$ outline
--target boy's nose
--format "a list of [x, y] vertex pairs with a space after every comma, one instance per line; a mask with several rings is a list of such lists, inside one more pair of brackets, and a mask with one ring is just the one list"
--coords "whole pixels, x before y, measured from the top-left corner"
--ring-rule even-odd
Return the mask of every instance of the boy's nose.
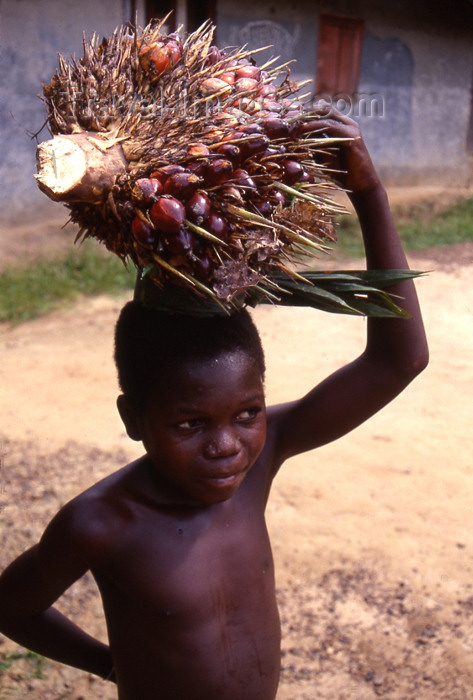
[[217, 458], [228, 457], [237, 454], [241, 448], [241, 443], [237, 434], [232, 430], [220, 430], [213, 434], [206, 445], [205, 452], [206, 456], [210, 458]]

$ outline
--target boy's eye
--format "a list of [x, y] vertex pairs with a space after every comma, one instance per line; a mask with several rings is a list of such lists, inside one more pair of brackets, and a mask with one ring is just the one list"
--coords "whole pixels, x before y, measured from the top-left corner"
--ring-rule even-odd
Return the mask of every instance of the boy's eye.
[[246, 409], [238, 414], [238, 420], [245, 421], [253, 420], [260, 413], [261, 409], [259, 408], [249, 408], [251, 409]]
[[192, 430], [197, 428], [201, 425], [202, 421], [198, 419], [187, 419], [176, 424], [176, 427], [183, 430]]

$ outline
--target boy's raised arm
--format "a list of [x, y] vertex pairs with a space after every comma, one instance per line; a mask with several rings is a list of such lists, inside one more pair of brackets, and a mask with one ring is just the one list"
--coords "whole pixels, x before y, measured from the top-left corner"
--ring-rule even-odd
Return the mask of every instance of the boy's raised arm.
[[[273, 418], [275, 429], [276, 460], [278, 464], [292, 455], [317, 447], [340, 437], [359, 425], [398, 395], [415, 376], [424, 369], [428, 361], [428, 348], [415, 288], [412, 281], [406, 281], [387, 290], [400, 296], [399, 304], [411, 315], [411, 319], [369, 318], [367, 324], [367, 343], [364, 352], [355, 360], [330, 376], [300, 400], [274, 408]], [[373, 165], [356, 122], [332, 110], [328, 115], [320, 120], [321, 129], [329, 136], [353, 139], [340, 144], [329, 166], [342, 172], [337, 178], [348, 191], [360, 222], [365, 248], [368, 269], [408, 269], [408, 264], [390, 210], [387, 195]]]
[[49, 658], [84, 670], [104, 678], [110, 675], [113, 665], [108, 646], [93, 638], [51, 606], [66, 589], [86, 572], [89, 566], [66, 522], [68, 518], [62, 510], [47, 528], [41, 541], [18, 557], [3, 573], [0, 579], [0, 632], [25, 647]]

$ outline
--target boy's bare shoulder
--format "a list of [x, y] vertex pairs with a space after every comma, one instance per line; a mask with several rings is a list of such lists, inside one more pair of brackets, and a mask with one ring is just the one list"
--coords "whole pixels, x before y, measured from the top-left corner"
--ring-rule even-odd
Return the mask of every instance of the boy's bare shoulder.
[[63, 506], [51, 522], [45, 532], [45, 536], [50, 540], [58, 539], [67, 540], [76, 548], [80, 547], [89, 561], [91, 567], [101, 561], [115, 541], [118, 533], [126, 524], [131, 516], [133, 500], [133, 483], [139, 480], [140, 465], [139, 461], [130, 464], [106, 477], [81, 493]]

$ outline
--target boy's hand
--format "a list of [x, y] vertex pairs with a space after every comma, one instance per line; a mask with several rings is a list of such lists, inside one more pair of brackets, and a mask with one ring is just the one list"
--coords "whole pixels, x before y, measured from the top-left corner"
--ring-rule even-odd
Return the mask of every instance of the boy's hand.
[[336, 110], [329, 102], [319, 101], [315, 106], [315, 110], [320, 116], [318, 123], [319, 129], [326, 137], [335, 138], [346, 138], [351, 140], [327, 146], [327, 155], [323, 159], [323, 164], [331, 170], [335, 171], [331, 176], [334, 181], [352, 194], [364, 194], [382, 185], [380, 181], [366, 146], [363, 140], [359, 126], [354, 120]]

